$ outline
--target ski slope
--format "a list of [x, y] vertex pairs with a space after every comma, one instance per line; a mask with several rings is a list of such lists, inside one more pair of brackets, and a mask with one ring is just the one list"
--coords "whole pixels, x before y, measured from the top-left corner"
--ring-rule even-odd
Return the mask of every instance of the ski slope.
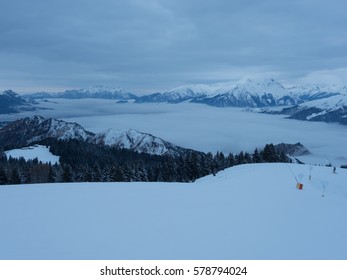
[[[347, 259], [347, 223], [345, 222], [347, 210], [347, 170], [337, 168], [337, 174], [333, 174], [331, 167], [310, 167], [310, 165], [278, 164], [256, 164], [242, 165], [227, 169], [214, 176], [204, 177], [191, 184], [175, 183], [79, 183], [0, 186], [0, 259]], [[295, 176], [303, 185], [303, 190], [297, 190]]]

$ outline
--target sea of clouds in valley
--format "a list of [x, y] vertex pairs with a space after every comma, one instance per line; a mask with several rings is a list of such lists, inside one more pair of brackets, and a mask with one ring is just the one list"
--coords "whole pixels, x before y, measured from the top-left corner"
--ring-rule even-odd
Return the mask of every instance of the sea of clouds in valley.
[[109, 128], [124, 129], [132, 128], [142, 132], [150, 133], [180, 146], [208, 152], [222, 151], [226, 153], [232, 152], [237, 153], [241, 150], [252, 152], [257, 147], [261, 147], [267, 143], [295, 143], [300, 142], [308, 148], [312, 155], [301, 158], [306, 162], [323, 164], [330, 162], [334, 165], [347, 164], [347, 148], [344, 143], [347, 138], [347, 128], [338, 124], [315, 122], [309, 122], [287, 119], [282, 115], [270, 115], [251, 112], [238, 108], [219, 108], [198, 104], [185, 103], [177, 104], [136, 104], [132, 103], [118, 104], [113, 100], [89, 99], [74, 100], [60, 99], [50, 99], [49, 102], [42, 102], [38, 105], [41, 109], [31, 112], [25, 112], [18, 114], [2, 116], [2, 120], [12, 120], [30, 115], [37, 114], [47, 117], [52, 117], [78, 123], [88, 130], [95, 132], [100, 132]]

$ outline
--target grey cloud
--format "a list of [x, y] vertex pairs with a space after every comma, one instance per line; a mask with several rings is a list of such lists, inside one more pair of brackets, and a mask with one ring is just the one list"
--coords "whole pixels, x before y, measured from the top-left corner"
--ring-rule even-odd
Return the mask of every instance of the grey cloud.
[[120, 86], [145, 90], [199, 81], [206, 77], [207, 81], [227, 79], [228, 74], [233, 75], [249, 71], [275, 72], [290, 77], [298, 77], [307, 75], [311, 72], [342, 68], [346, 65], [347, 33], [347, 18], [344, 14], [347, 5], [344, 1], [334, 0], [330, 1], [304, 0], [283, 1], [267, 0], [262, 1], [220, 0], [197, 1], [151, 0], [146, 1], [136, 0], [101, 1], [81, 0], [68, 1], [64, 0], [34, 0], [28, 1], [18, 0], [0, 1], [0, 89], [11, 87], [25, 88], [33, 85], [45, 87], [71, 87], [87, 86], [93, 83]]

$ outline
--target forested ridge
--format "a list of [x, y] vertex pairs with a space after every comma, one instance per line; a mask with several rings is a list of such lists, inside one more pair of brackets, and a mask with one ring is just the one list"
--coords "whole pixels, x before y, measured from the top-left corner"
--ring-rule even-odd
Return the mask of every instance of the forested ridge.
[[289, 162], [288, 157], [283, 152], [278, 152], [273, 144], [268, 144], [261, 150], [256, 149], [252, 154], [242, 151], [237, 154], [230, 153], [226, 155], [220, 151], [215, 154], [188, 150], [184, 154], [177, 156], [153, 155], [135, 152], [127, 149], [121, 149], [98, 145], [79, 140], [66, 140], [46, 139], [37, 143], [49, 147], [52, 154], [60, 156], [60, 164], [53, 165], [41, 162], [37, 159], [29, 160], [9, 158], [1, 150], [0, 165], [0, 184], [19, 184], [57, 182], [134, 182], [138, 181], [145, 182], [192, 182], [201, 177], [215, 173], [226, 168], [241, 164], [269, 162]]

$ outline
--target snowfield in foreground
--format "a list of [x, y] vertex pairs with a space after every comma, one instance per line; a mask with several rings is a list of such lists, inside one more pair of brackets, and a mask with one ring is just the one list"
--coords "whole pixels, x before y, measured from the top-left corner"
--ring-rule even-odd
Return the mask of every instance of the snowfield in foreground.
[[[236, 166], [221, 172], [214, 176], [207, 176], [191, 184], [167, 183], [79, 183], [4, 186], [0, 187], [0, 259], [7, 259], [347, 259], [347, 225], [346, 221], [347, 205], [347, 170], [337, 169], [338, 174], [333, 174], [332, 168], [315, 166], [311, 170], [309, 165], [279, 164], [253, 164]], [[303, 190], [296, 189], [295, 176], [303, 182]], [[308, 180], [311, 171], [312, 180]]]

